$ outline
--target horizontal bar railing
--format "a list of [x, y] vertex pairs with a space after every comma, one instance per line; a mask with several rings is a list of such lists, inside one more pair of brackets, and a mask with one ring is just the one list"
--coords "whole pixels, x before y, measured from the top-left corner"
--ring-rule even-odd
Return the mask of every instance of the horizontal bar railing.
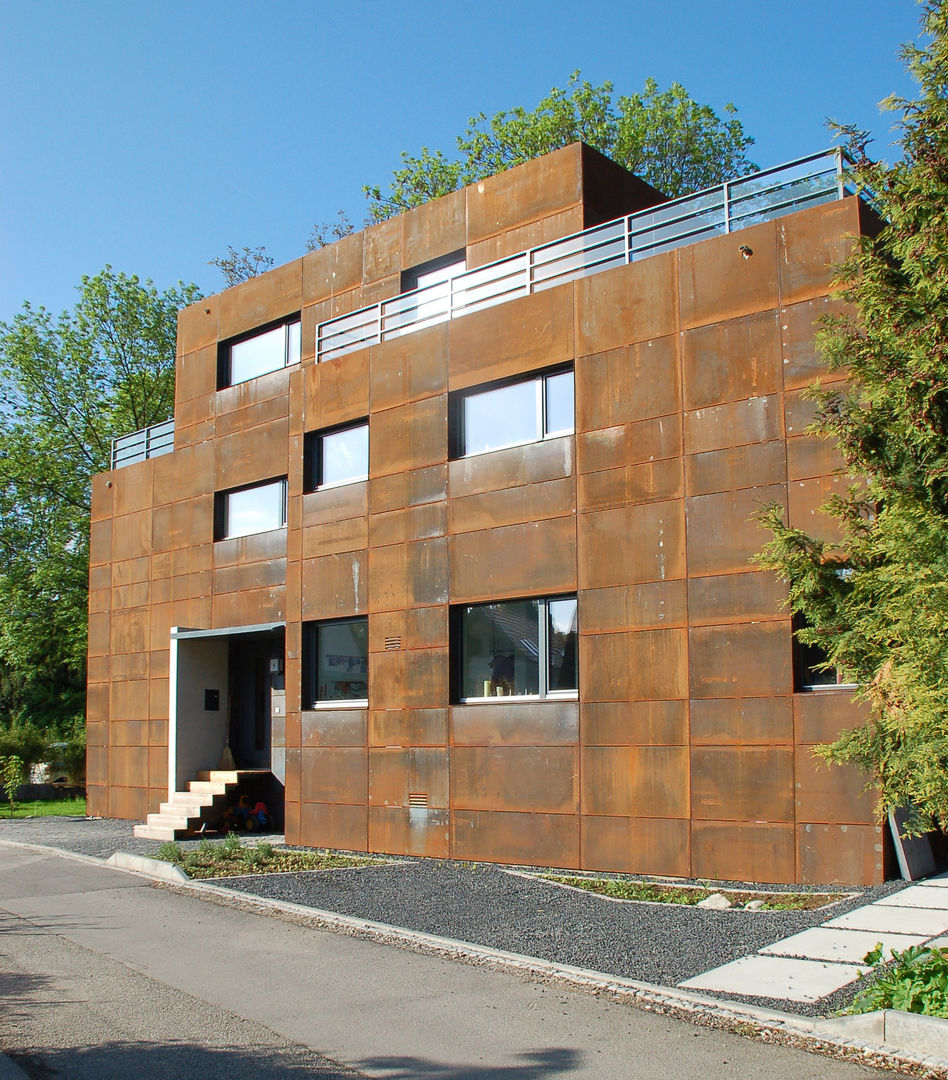
[[135, 432], [112, 439], [111, 454], [111, 468], [115, 469], [164, 454], [172, 452], [174, 448], [174, 420], [170, 419]]
[[717, 235], [725, 234], [855, 193], [844, 172], [849, 161], [842, 149], [836, 147], [693, 194], [684, 196], [462, 273], [450, 280], [423, 287], [317, 325], [316, 359], [323, 361], [522, 296]]

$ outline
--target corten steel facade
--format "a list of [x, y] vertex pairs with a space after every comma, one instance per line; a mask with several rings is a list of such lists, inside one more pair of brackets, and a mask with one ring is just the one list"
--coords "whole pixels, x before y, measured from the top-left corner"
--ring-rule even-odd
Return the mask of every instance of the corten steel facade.
[[[780, 608], [784, 587], [748, 562], [767, 538], [751, 517], [762, 503], [783, 503], [793, 525], [829, 535], [820, 504], [844, 484], [833, 449], [803, 433], [812, 412], [802, 390], [822, 373], [814, 348], [814, 320], [831, 309], [831, 270], [863, 227], [860, 200], [845, 198], [551, 288], [316, 364], [316, 324], [404, 291], [404, 271], [461, 250], [469, 269], [650, 204], [657, 196], [611, 163], [577, 144], [375, 226], [183, 310], [179, 319], [174, 451], [94, 478], [88, 688], [89, 812], [140, 820], [169, 795], [169, 718], [195, 764], [214, 769], [221, 751], [219, 711], [242, 692], [230, 628], [270, 626], [260, 656], [274, 660], [267, 752], [284, 787], [287, 842], [351, 849], [669, 875], [784, 882], [875, 882], [883, 878], [882, 837], [860, 774], [816, 765], [810, 749], [859, 718], [846, 692], [794, 692], [790, 616]], [[457, 617], [467, 604], [576, 595], [578, 599], [578, 694], [465, 702], [459, 699]], [[459, 391], [573, 366], [576, 432], [473, 456], [456, 456], [450, 431]], [[304, 631], [352, 615], [367, 617], [367, 704], [302, 708]], [[300, 363], [218, 390], [219, 343], [298, 314], [302, 322]], [[304, 493], [304, 436], [368, 419], [368, 479]], [[222, 492], [285, 476], [287, 525], [239, 538], [214, 540]], [[217, 637], [170, 641], [175, 626], [217, 631]]]

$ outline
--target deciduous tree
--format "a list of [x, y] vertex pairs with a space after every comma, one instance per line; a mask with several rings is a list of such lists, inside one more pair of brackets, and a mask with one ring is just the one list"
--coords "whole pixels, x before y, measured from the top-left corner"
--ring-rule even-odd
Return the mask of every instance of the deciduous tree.
[[44, 728], [58, 722], [65, 726], [83, 712], [91, 475], [109, 468], [111, 438], [168, 418], [173, 413], [176, 310], [200, 297], [196, 286], [180, 284], [161, 293], [153, 284], [106, 268], [95, 276], [82, 278], [75, 310], [56, 316], [26, 303], [9, 324], [0, 323], [0, 712], [28, 717]]
[[554, 88], [532, 111], [522, 107], [501, 111], [489, 118], [483, 113], [471, 118], [464, 133], [457, 139], [459, 158], [423, 147], [419, 156], [402, 154], [403, 166], [395, 170], [388, 192], [376, 185], [364, 186], [373, 220], [380, 221], [449, 192], [582, 139], [672, 198], [709, 186], [757, 168], [745, 155], [754, 140], [746, 134], [732, 104], [725, 105], [722, 118], [709, 106], [696, 103], [679, 82], [661, 91], [654, 79], [647, 79], [642, 92], [614, 98], [612, 81], [596, 87], [573, 72], [565, 90]]

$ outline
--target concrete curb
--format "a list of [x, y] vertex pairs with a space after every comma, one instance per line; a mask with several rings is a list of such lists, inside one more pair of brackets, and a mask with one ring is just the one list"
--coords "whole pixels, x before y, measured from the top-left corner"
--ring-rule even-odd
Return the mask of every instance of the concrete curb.
[[[386, 924], [234, 891], [208, 882], [191, 880], [178, 867], [150, 858], [118, 852], [106, 860], [40, 845], [0, 840], [4, 844], [74, 859], [145, 877], [165, 888], [266, 915], [277, 912], [309, 925], [464, 962], [559, 984], [695, 1022], [809, 1050], [843, 1056], [869, 1064], [879, 1064], [925, 1070], [924, 1075], [932, 1080], [948, 1080], [948, 1057], [945, 1053], [948, 1021], [890, 1010], [850, 1017], [811, 1018], [633, 980]], [[16, 1073], [7, 1078], [0, 1072], [0, 1080], [20, 1080]]]
[[116, 869], [129, 871], [156, 879], [179, 883], [189, 883], [191, 879], [180, 867], [169, 862], [140, 855], [122, 852], [116, 852], [105, 861], [106, 865]]

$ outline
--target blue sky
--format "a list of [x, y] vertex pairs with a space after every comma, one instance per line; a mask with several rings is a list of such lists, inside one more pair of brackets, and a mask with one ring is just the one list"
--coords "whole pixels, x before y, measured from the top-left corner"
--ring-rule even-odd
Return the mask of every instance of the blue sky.
[[471, 114], [535, 103], [576, 69], [595, 84], [612, 78], [618, 92], [638, 92], [649, 75], [663, 87], [677, 79], [695, 99], [719, 110], [732, 101], [755, 143], [751, 156], [766, 167], [829, 145], [824, 119], [829, 115], [874, 130], [874, 156], [894, 158], [892, 114], [880, 114], [876, 104], [891, 92], [912, 96], [915, 88], [898, 56], [899, 44], [917, 37], [920, 10], [912, 0], [725, 0], [716, 4], [686, 0], [647, 4], [636, 0], [486, 0], [466, 5], [416, 0], [396, 4], [364, 0], [144, 0], [0, 0], [0, 320], [9, 320], [25, 299], [57, 311], [72, 305], [79, 278], [109, 264], [167, 286], [179, 279], [196, 281], [208, 293], [223, 287], [219, 272], [207, 262], [232, 245], [266, 245], [278, 264], [300, 255], [314, 223], [331, 220], [341, 208], [357, 223], [366, 215], [362, 184], [386, 182], [404, 150], [415, 154], [423, 145], [450, 151]]

